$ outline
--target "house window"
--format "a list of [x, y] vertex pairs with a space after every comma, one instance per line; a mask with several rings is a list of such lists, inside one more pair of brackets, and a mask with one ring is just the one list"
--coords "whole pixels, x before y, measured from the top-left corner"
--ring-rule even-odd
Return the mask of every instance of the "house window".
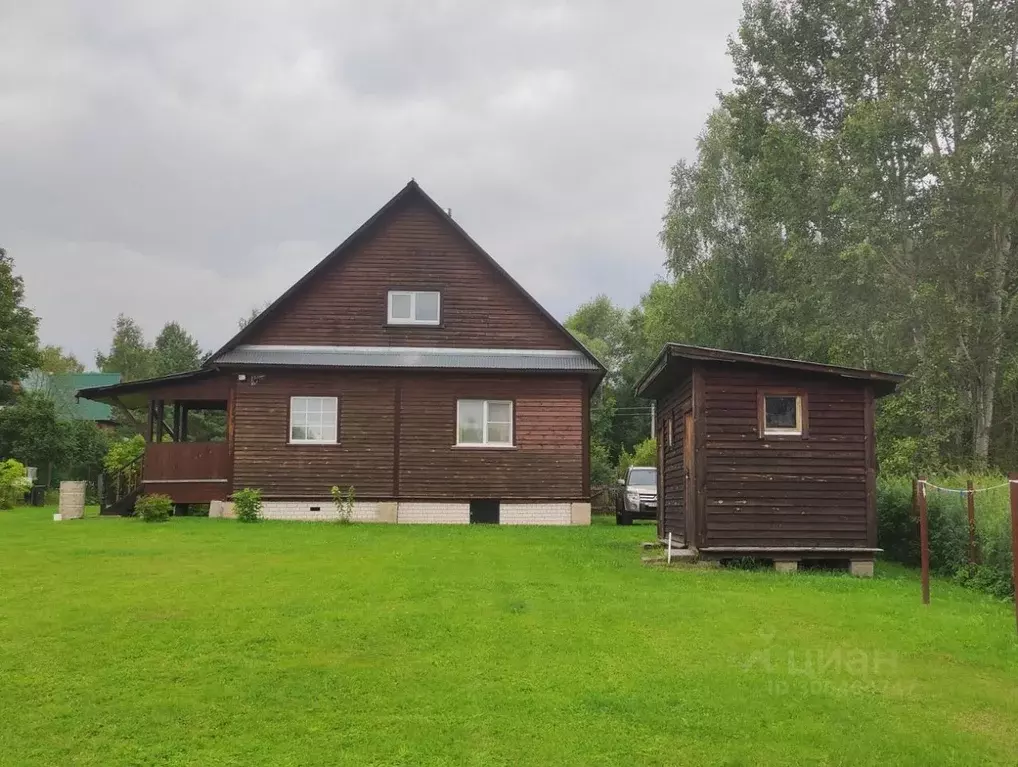
[[457, 401], [457, 446], [513, 446], [513, 402], [505, 400], [463, 400]]
[[762, 397], [762, 409], [761, 418], [764, 435], [781, 435], [802, 436], [804, 429], [803, 398], [800, 394], [781, 393], [764, 393]]
[[336, 444], [338, 433], [338, 397], [296, 396], [290, 399], [290, 444]]
[[388, 324], [395, 325], [438, 325], [440, 321], [440, 293], [436, 291], [393, 291], [388, 292]]

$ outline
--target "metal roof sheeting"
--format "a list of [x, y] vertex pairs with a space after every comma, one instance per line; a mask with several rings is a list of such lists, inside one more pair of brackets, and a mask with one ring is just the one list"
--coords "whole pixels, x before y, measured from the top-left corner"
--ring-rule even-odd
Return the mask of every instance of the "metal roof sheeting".
[[211, 360], [212, 364], [317, 367], [339, 367], [540, 371], [581, 372], [600, 373], [601, 369], [580, 350], [539, 350], [405, 347], [294, 346], [266, 345], [240, 345]]

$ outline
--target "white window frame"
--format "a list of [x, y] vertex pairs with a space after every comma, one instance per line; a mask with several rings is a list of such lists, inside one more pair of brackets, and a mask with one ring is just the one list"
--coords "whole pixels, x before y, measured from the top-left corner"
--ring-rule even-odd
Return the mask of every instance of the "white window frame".
[[[387, 301], [387, 325], [415, 325], [436, 326], [441, 323], [442, 309], [442, 299], [440, 291], [430, 290], [413, 291], [407, 290], [389, 290]], [[434, 294], [438, 301], [438, 317], [433, 320], [422, 320], [416, 319], [416, 311], [417, 297], [421, 294]], [[410, 296], [410, 318], [394, 318], [393, 313], [393, 300], [394, 296]]]
[[[801, 394], [789, 392], [764, 392], [762, 405], [763, 433], [766, 436], [802, 436], [803, 432], [803, 398]], [[767, 414], [766, 403], [768, 397], [779, 398], [795, 398], [795, 407], [796, 423], [795, 427], [768, 427], [766, 423]]]
[[[510, 400], [487, 400], [467, 398], [457, 399], [456, 406], [456, 447], [514, 448], [514, 415], [514, 402]], [[460, 442], [460, 429], [461, 403], [478, 403], [482, 403], [482, 442], [478, 443]], [[489, 416], [489, 408], [490, 404], [505, 405], [509, 406], [509, 442], [491, 442], [488, 438]]]
[[[290, 397], [288, 423], [288, 444], [301, 445], [334, 445], [339, 443], [339, 398], [335, 396], [303, 395], [294, 395]], [[334, 404], [333, 413], [333, 424], [336, 437], [332, 439], [293, 439], [293, 429], [294, 403], [297, 399], [330, 401]], [[326, 425], [323, 419], [322, 426]]]

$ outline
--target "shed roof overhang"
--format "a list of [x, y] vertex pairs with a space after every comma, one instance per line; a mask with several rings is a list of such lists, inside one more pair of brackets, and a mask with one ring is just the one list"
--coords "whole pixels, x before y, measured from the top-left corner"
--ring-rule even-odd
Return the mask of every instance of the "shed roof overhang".
[[221, 372], [213, 367], [153, 378], [138, 380], [111, 385], [85, 388], [76, 391], [76, 397], [126, 408], [140, 408], [146, 406], [150, 398], [150, 394], [158, 390], [163, 391], [176, 385], [187, 384], [217, 375]]
[[700, 362], [754, 366], [796, 372], [806, 375], [837, 378], [861, 385], [871, 385], [877, 397], [893, 393], [898, 385], [908, 379], [906, 375], [858, 368], [831, 365], [807, 361], [752, 354], [668, 342], [636, 386], [637, 395], [650, 398], [655, 397], [689, 373], [695, 363]]

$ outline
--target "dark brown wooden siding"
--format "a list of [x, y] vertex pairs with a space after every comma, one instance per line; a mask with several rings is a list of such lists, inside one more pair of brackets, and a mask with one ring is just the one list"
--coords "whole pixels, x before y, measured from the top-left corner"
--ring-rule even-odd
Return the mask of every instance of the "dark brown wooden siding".
[[[675, 388], [667, 392], [657, 403], [657, 433], [664, 436], [663, 458], [661, 485], [664, 489], [663, 504], [659, 506], [659, 513], [663, 521], [661, 529], [665, 537], [670, 531], [677, 540], [685, 538], [685, 516], [684, 417], [691, 409], [691, 379], [687, 378]], [[668, 423], [672, 424], [672, 444], [668, 445]]]
[[[833, 379], [747, 366], [704, 364], [706, 408], [706, 546], [769, 546], [866, 547], [867, 543], [867, 491], [866, 386]], [[808, 410], [808, 434], [804, 437], [760, 437], [758, 402], [759, 391], [768, 388], [803, 389]]]
[[[238, 382], [234, 405], [234, 489], [249, 487], [262, 489], [265, 498], [328, 499], [332, 485], [353, 486], [359, 498], [388, 498], [393, 496], [393, 476], [392, 467], [394, 428], [393, 408], [394, 380], [391, 376], [292, 371], [270, 371], [253, 386], [248, 382]], [[290, 397], [302, 395], [339, 397], [339, 445], [289, 445], [289, 417]]]
[[[423, 376], [406, 379], [402, 392], [399, 496], [408, 499], [474, 499], [495, 498], [503, 500], [588, 500], [589, 492], [584, 480], [584, 380], [579, 377], [537, 376]], [[456, 399], [514, 399], [515, 436], [513, 449], [456, 447]]]
[[227, 373], [221, 373], [191, 380], [177, 381], [170, 381], [159, 387], [145, 390], [144, 396], [150, 400], [185, 401], [226, 401], [233, 376]]
[[[242, 342], [251, 344], [281, 344], [576, 349], [570, 338], [517, 290], [435, 211], [419, 200], [405, 202], [389, 212], [384, 220], [347, 254], [294, 294]], [[441, 290], [441, 327], [387, 327], [387, 294], [390, 289]]]
[[[584, 477], [584, 446], [583, 437], [585, 379], [579, 376], [514, 375], [371, 374], [288, 371], [268, 374], [255, 385], [238, 383], [234, 405], [234, 488], [255, 487], [262, 489], [266, 498], [327, 499], [331, 485], [354, 486], [359, 499], [462, 500], [493, 498], [503, 500], [586, 500], [589, 496]], [[460, 398], [514, 399], [515, 444], [514, 448], [456, 448], [456, 400]], [[339, 445], [288, 445], [289, 397], [303, 394], [339, 397]]]

